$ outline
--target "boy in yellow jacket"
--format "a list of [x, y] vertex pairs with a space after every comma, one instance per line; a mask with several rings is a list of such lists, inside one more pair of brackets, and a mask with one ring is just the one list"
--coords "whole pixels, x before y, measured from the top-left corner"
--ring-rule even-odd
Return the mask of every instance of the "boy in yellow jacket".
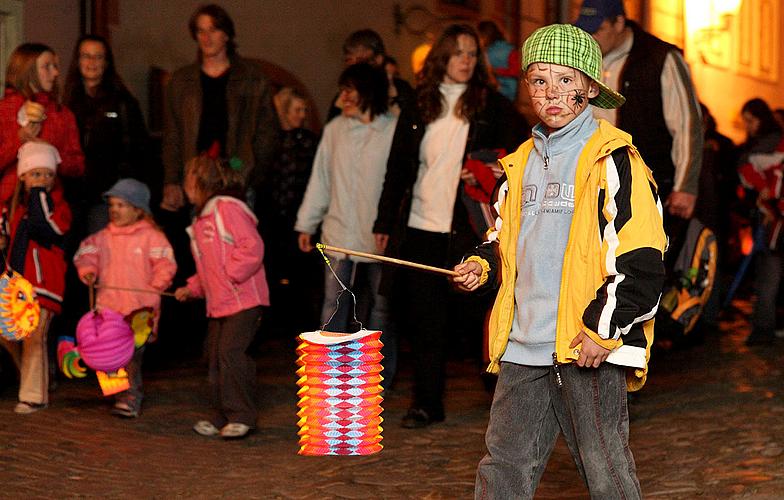
[[540, 121], [533, 129], [533, 137], [500, 162], [506, 174], [499, 181], [496, 208], [499, 216], [486, 241], [454, 269], [460, 274], [454, 282], [467, 292], [483, 288], [498, 290], [490, 321], [490, 371], [499, 375], [486, 436], [488, 452], [478, 466], [475, 494], [477, 498], [532, 498], [559, 433], [563, 435], [593, 498], [640, 498], [641, 492], [628, 442], [627, 390], [638, 390], [645, 382], [655, 314], [664, 277], [663, 256], [667, 241], [662, 226], [662, 208], [653, 178], [627, 134], [604, 121], [594, 119], [588, 104], [611, 109], [623, 105], [624, 98], [601, 83], [601, 51], [589, 34], [571, 25], [550, 25], [535, 31], [524, 44], [522, 68], [526, 87]]

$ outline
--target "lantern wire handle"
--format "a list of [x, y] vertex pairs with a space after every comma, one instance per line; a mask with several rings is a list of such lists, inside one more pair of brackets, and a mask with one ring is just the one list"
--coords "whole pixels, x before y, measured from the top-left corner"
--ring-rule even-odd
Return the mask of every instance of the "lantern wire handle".
[[321, 254], [330, 271], [343, 289], [338, 294], [336, 300], [335, 308], [327, 321], [322, 326], [322, 330], [326, 329], [326, 327], [337, 313], [339, 309], [341, 296], [346, 292], [350, 294], [353, 300], [353, 318], [355, 323], [359, 324], [361, 330], [364, 328], [361, 322], [357, 319], [356, 312], [356, 307], [357, 301], [355, 296], [352, 291], [348, 288], [338, 276], [331, 265], [331, 263], [324, 251], [325, 244], [317, 243], [316, 247]]
[[89, 300], [90, 310], [93, 311], [95, 310], [95, 285], [92, 281], [89, 285]]

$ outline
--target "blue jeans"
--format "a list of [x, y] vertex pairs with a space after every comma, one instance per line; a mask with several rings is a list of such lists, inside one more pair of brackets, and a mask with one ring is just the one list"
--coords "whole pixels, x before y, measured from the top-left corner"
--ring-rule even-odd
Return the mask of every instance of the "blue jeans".
[[331, 259], [333, 268], [340, 280], [356, 295], [356, 305], [348, 291], [341, 294], [339, 306], [337, 300], [342, 288], [330, 271], [325, 271], [324, 287], [325, 293], [321, 316], [322, 326], [331, 331], [347, 332], [354, 319], [354, 313], [365, 328], [382, 331], [381, 341], [384, 345], [382, 349], [383, 360], [382, 387], [387, 390], [395, 377], [397, 363], [397, 333], [389, 311], [388, 299], [379, 293], [383, 265], [376, 263], [358, 263], [345, 259], [339, 260]]
[[624, 368], [606, 363], [597, 368], [581, 368], [574, 364], [559, 365], [563, 387], [558, 387], [553, 366], [530, 366], [502, 363], [493, 401], [486, 436], [487, 453], [478, 466], [475, 488], [475, 499], [533, 498], [558, 436], [561, 431], [580, 474], [588, 487], [591, 497], [598, 499], [640, 499], [641, 493], [634, 461], [628, 443], [628, 413]]
[[130, 409], [139, 412], [141, 408], [144, 396], [143, 387], [142, 372], [143, 356], [146, 346], [146, 344], [134, 349], [134, 354], [125, 368], [127, 373], [130, 387], [129, 389], [116, 395], [115, 401], [127, 403]]

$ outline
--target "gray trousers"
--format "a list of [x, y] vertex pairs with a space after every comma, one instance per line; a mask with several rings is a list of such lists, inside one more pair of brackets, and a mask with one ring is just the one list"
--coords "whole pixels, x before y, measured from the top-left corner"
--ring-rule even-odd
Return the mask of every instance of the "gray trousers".
[[256, 364], [254, 359], [248, 354], [247, 350], [257, 331], [261, 317], [261, 305], [226, 317], [209, 319], [207, 335], [208, 373], [213, 411], [211, 421], [218, 429], [229, 423], [241, 423], [255, 429], [257, 416], [256, 396]]
[[511, 499], [516, 498], [529, 499], [533, 497], [558, 436], [562, 432], [580, 474], [588, 487], [591, 497], [597, 499], [640, 499], [641, 493], [634, 461], [628, 443], [629, 429], [625, 375], [623, 367], [605, 363], [596, 369], [579, 367], [575, 364], [559, 365], [563, 387], [558, 387], [553, 366], [530, 366], [502, 363], [493, 401], [486, 436], [487, 453], [478, 466], [475, 488], [475, 498]]
[[144, 396], [142, 375], [143, 355], [147, 345], [142, 345], [134, 350], [134, 354], [125, 368], [128, 376], [129, 385], [129, 389], [116, 395], [115, 402], [123, 402], [127, 404], [131, 410], [141, 411], [142, 402]]

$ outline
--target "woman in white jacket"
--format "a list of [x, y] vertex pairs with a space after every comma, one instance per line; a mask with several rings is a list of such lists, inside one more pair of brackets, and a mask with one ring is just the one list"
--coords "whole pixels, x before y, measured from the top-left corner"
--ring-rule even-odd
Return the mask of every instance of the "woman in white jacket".
[[[340, 93], [337, 103], [342, 109], [341, 114], [327, 124], [317, 151], [312, 171], [302, 204], [298, 212], [295, 229], [299, 234], [299, 248], [306, 253], [313, 250], [312, 238], [321, 224], [321, 239], [325, 244], [371, 253], [377, 252], [372, 227], [377, 215], [377, 207], [383, 185], [390, 148], [398, 118], [388, 110], [388, 83], [382, 71], [367, 64], [354, 64], [345, 70], [339, 78]], [[390, 323], [386, 298], [378, 294], [382, 265], [358, 257], [333, 254], [329, 257], [341, 281], [354, 291], [357, 298], [357, 318], [365, 327], [381, 330], [384, 346], [385, 366], [383, 387], [387, 387], [393, 377], [395, 358], [395, 337]], [[335, 331], [349, 331], [353, 317], [350, 297], [338, 306], [337, 299], [342, 287], [330, 273], [325, 273], [325, 294], [321, 318], [323, 327]]]

